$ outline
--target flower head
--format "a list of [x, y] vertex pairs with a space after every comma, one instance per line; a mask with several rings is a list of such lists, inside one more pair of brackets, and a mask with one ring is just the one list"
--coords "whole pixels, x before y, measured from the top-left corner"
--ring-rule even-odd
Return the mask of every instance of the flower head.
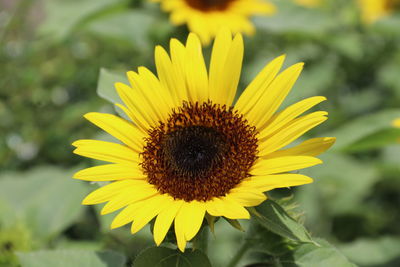
[[321, 2], [324, 0], [294, 0], [295, 3], [299, 5], [311, 8], [317, 7], [321, 5]]
[[359, 5], [361, 10], [361, 14], [362, 18], [365, 23], [373, 23], [385, 16], [388, 15], [394, 11], [395, 9], [400, 7], [400, 0], [358, 0]]
[[221, 27], [228, 27], [233, 33], [244, 33], [249, 35], [253, 34], [255, 30], [253, 25], [248, 18], [253, 15], [272, 15], [275, 11], [275, 6], [266, 1], [258, 0], [150, 0], [156, 2], [161, 2], [161, 6], [164, 11], [171, 13], [170, 19], [173, 24], [178, 25], [187, 24], [190, 31], [196, 33], [200, 38], [204, 44], [208, 44], [214, 38]]
[[398, 118], [392, 121], [392, 126], [396, 128], [400, 128], [400, 118]]
[[187, 243], [198, 233], [206, 214], [234, 219], [248, 219], [250, 215], [246, 207], [257, 206], [267, 198], [263, 192], [277, 188], [288, 187], [311, 183], [312, 179], [306, 176], [289, 172], [322, 163], [315, 157], [333, 145], [334, 138], [317, 138], [311, 139], [290, 148], [285, 147], [290, 143], [327, 119], [327, 112], [318, 111], [303, 115], [308, 110], [326, 99], [319, 96], [305, 99], [280, 111], [276, 112], [297, 79], [303, 67], [303, 63], [298, 63], [280, 72], [285, 56], [280, 56], [269, 63], [247, 87], [233, 105], [240, 76], [243, 54], [243, 37], [238, 33], [233, 39], [229, 31], [221, 31], [214, 42], [209, 71], [203, 58], [200, 40], [195, 34], [190, 34], [185, 46], [175, 39], [170, 40], [170, 55], [161, 47], [155, 47], [155, 57], [158, 77], [144, 67], [127, 73], [130, 85], [117, 83], [116, 88], [124, 105], [117, 104], [131, 120], [126, 120], [111, 114], [91, 113], [84, 115], [88, 120], [120, 140], [122, 144], [93, 140], [80, 140], [73, 143], [76, 154], [112, 163], [81, 170], [75, 174], [74, 178], [90, 181], [111, 181], [111, 183], [94, 191], [83, 200], [83, 204], [91, 205], [107, 202], [100, 213], [105, 214], [124, 208], [115, 218], [110, 227], [115, 228], [132, 222], [131, 231], [135, 234], [154, 218], [154, 239], [157, 245], [161, 244], [173, 222], [178, 248], [183, 251]]

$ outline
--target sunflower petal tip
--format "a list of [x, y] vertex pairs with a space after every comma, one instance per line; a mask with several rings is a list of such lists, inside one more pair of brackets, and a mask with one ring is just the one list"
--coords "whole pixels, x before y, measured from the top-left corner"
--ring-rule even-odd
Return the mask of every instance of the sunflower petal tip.
[[91, 205], [92, 204], [90, 200], [91, 199], [88, 199], [87, 197], [83, 199], [81, 203], [81, 205]]
[[146, 72], [149, 70], [147, 68], [143, 66], [139, 66], [138, 68], [138, 72], [141, 73]]
[[163, 240], [157, 239], [159, 238], [154, 237], [154, 241], [157, 247], [161, 245], [162, 241]]
[[101, 210], [100, 213], [100, 215], [106, 215], [108, 213], [103, 210]]
[[317, 158], [316, 159], [316, 165], [323, 164], [323, 161], [321, 159]]
[[160, 56], [168, 55], [167, 54], [167, 53], [165, 49], [160, 45], [157, 45], [155, 48], [155, 56], [157, 60]]
[[323, 96], [314, 96], [310, 98], [317, 99], [318, 99], [319, 103], [320, 103], [327, 100], [327, 97]]
[[185, 246], [181, 247], [183, 246], [178, 245], [178, 249], [183, 253], [185, 252]]
[[307, 182], [306, 180], [305, 184], [309, 184], [314, 182], [314, 179], [310, 177], [308, 177]]
[[[192, 45], [195, 45], [201, 47], [201, 43], [200, 38], [197, 33], [190, 32], [188, 37], [187, 39], [186, 46], [190, 45], [192, 42]], [[209, 41], [203, 40], [203, 42], [206, 46], [209, 42]]]
[[89, 121], [90, 121], [99, 113], [95, 112], [88, 112], [90, 113], [86, 113], [85, 115], [82, 116]]
[[132, 70], [130, 70], [126, 72], [127, 77], [128, 76], [137, 74], [136, 73], [136, 72]]
[[74, 179], [80, 179], [81, 177], [81, 173], [80, 175], [81, 171], [77, 171], [79, 172], [74, 173], [72, 177]]
[[74, 141], [72, 144], [72, 146], [76, 147], [77, 149], [81, 146], [85, 144], [88, 140], [86, 139], [81, 139]]
[[113, 221], [109, 227], [111, 231], [112, 230], [113, 230], [122, 226], [118, 224]]
[[182, 44], [179, 40], [175, 38], [171, 38], [170, 41], [170, 47], [171, 47], [178, 44]]
[[114, 87], [119, 94], [122, 90], [123, 90], [126, 85], [124, 83], [120, 82], [115, 82], [114, 85]]

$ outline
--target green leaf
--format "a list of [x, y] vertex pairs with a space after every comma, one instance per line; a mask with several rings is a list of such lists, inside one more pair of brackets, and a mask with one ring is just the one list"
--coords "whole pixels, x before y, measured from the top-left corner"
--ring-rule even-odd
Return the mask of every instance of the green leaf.
[[60, 40], [67, 37], [74, 28], [76, 26], [87, 19], [91, 16], [103, 10], [111, 9], [109, 8], [123, 2], [126, 0], [119, 0], [111, 2], [107, 0], [98, 0], [94, 1], [90, 0], [71, 0], [67, 1], [59, 0], [44, 0], [45, 21], [40, 25], [39, 32], [41, 34], [56, 40]]
[[106, 68], [101, 68], [100, 70], [98, 82], [97, 87], [97, 93], [99, 96], [113, 104], [116, 103], [122, 103], [116, 91], [115, 87], [115, 83], [120, 82], [128, 84], [128, 81], [125, 75], [121, 72], [105, 69]]
[[389, 36], [398, 36], [399, 33], [400, 35], [400, 27], [399, 29], [400, 21], [400, 16], [397, 12], [397, 14], [391, 14], [390, 16], [386, 16], [382, 18], [373, 25], [373, 29], [379, 32], [380, 33], [384, 33], [388, 35]]
[[336, 142], [332, 149], [332, 150], [336, 150], [347, 151], [351, 146], [357, 142], [361, 141], [362, 139], [377, 133], [380, 131], [385, 130], [391, 127], [392, 121], [400, 116], [400, 109], [391, 109], [378, 112], [373, 114], [369, 114], [359, 118], [353, 120], [336, 130], [331, 132], [327, 133], [327, 136], [333, 136], [337, 138]]
[[134, 262], [133, 267], [150, 267], [148, 266], [157, 267], [168, 267], [172, 266], [179, 267], [211, 267], [211, 264], [209, 260], [206, 255], [199, 250], [191, 251], [187, 251], [184, 253], [174, 250], [163, 247], [153, 247], [145, 250], [138, 255]]
[[108, 251], [101, 252], [80, 250], [57, 250], [49, 251], [44, 250], [40, 251], [25, 253], [17, 253], [20, 263], [22, 267], [68, 267], [72, 266], [77, 267], [121, 267], [125, 266], [125, 257], [121, 254], [116, 252]]
[[288, 253], [288, 240], [285, 238], [267, 229], [258, 223], [254, 220], [250, 220], [250, 226], [246, 232], [246, 236], [245, 240], [249, 243], [249, 248], [254, 251], [260, 252], [264, 254], [276, 257], [280, 257]]
[[351, 260], [360, 265], [364, 266], [381, 265], [383, 266], [389, 262], [399, 257], [400, 253], [400, 238], [388, 237], [382, 237], [378, 239], [360, 239], [348, 244], [340, 246], [341, 251]]
[[353, 32], [349, 32], [339, 32], [335, 34], [327, 36], [324, 40], [327, 46], [332, 47], [338, 55], [342, 55], [350, 58], [354, 60], [361, 60], [365, 52], [363, 49], [363, 45], [364, 40], [362, 39], [362, 35], [357, 34]]
[[[97, 86], [97, 93], [99, 96], [112, 104], [116, 104], [117, 103], [122, 104], [122, 101], [119, 96], [115, 88], [115, 83], [120, 82], [127, 84], [129, 84], [127, 77], [121, 72], [106, 69], [101, 67], [100, 71], [99, 78]], [[114, 106], [114, 108], [118, 115], [127, 120], [131, 120], [129, 118], [121, 108]]]
[[400, 129], [390, 128], [389, 129], [385, 129], [377, 132], [365, 137], [358, 141], [347, 147], [346, 150], [352, 152], [357, 152], [379, 148], [392, 144], [395, 144], [400, 138]]
[[116, 211], [109, 214], [101, 215], [101, 211], [104, 205], [95, 205], [94, 207], [96, 214], [97, 217], [100, 224], [100, 229], [103, 233], [107, 233], [111, 231], [110, 226], [112, 222], [116, 216], [120, 211]]
[[255, 208], [249, 210], [255, 218], [262, 226], [275, 233], [282, 236], [297, 242], [314, 242], [307, 231], [304, 226], [299, 223], [291, 217], [288, 214], [280, 205], [271, 200], [268, 200], [263, 203]]
[[[400, 75], [398, 75], [398, 68], [400, 60], [400, 53], [398, 52], [394, 55], [383, 64], [377, 71], [378, 71], [377, 76], [379, 83], [386, 87], [388, 89], [392, 91], [394, 95], [398, 98], [400, 97]], [[399, 24], [398, 23], [397, 28], [399, 28], [398, 26]]]
[[313, 9], [299, 8], [298, 6], [288, 3], [289, 2], [283, 3], [277, 3], [279, 11], [273, 16], [261, 16], [254, 19], [256, 27], [264, 30], [281, 33], [310, 34], [324, 34], [328, 30], [337, 26], [334, 18], [330, 17], [327, 13], [324, 14], [321, 10]]
[[234, 219], [230, 219], [223, 217], [231, 226], [240, 231], [243, 232], [245, 231], [238, 220]]
[[316, 246], [313, 244], [303, 244], [299, 246], [289, 255], [281, 259], [282, 266], [311, 267], [329, 266], [352, 267], [357, 266], [352, 263], [339, 251], [325, 240], [317, 240], [320, 246]]
[[73, 223], [81, 214], [84, 208], [80, 203], [87, 191], [88, 187], [83, 182], [72, 179], [73, 171], [52, 167], [38, 167], [26, 172], [14, 172], [3, 174], [0, 178], [0, 206], [6, 206], [14, 212], [10, 214], [1, 214], [0, 219], [7, 224], [12, 224], [17, 221], [21, 220], [27, 224], [35, 235], [35, 237], [46, 239], [56, 235]]
[[[141, 49], [147, 49], [150, 53], [149, 38], [148, 34], [152, 24], [155, 23], [156, 16], [149, 13], [145, 8], [141, 10], [129, 10], [108, 15], [94, 21], [84, 26], [88, 29], [87, 30], [106, 37], [128, 42]], [[153, 45], [151, 45], [151, 50], [153, 49]]]
[[343, 214], [351, 212], [357, 212], [363, 205], [363, 201], [370, 193], [374, 185], [379, 178], [378, 170], [372, 165], [361, 162], [347, 155], [331, 153], [327, 153], [321, 156], [324, 163], [323, 165], [301, 171], [305, 174], [315, 179], [312, 184], [303, 187], [294, 195], [297, 199], [307, 215], [307, 222], [315, 222], [316, 224], [330, 215], [335, 214]]

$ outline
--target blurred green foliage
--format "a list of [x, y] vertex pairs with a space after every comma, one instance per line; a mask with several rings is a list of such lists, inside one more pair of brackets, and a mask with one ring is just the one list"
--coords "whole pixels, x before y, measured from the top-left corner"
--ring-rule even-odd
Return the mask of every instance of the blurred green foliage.
[[[127, 229], [108, 230], [112, 215], [99, 216], [98, 208], [86, 208], [79, 204], [84, 195], [97, 186], [69, 179], [75, 169], [93, 164], [72, 154], [71, 141], [98, 136], [100, 131], [83, 120], [82, 115], [90, 111], [113, 112], [113, 107], [97, 96], [96, 90], [104, 98], [114, 98], [112, 83], [123, 78], [120, 74], [144, 65], [154, 70], [153, 51], [155, 45], [160, 44], [167, 48], [170, 37], [186, 40], [186, 27], [173, 27], [157, 5], [143, 0], [64, 0], [20, 1], [0, 0], [0, 234], [0, 266], [46, 266], [63, 266], [61, 258], [76, 266], [125, 266], [130, 266], [139, 252], [152, 244], [149, 228], [132, 237]], [[238, 253], [243, 234], [257, 244], [256, 249], [247, 251], [239, 266], [260, 261], [261, 266], [351, 266], [346, 257], [359, 266], [399, 266], [400, 262], [400, 157], [399, 130], [391, 127], [392, 120], [400, 116], [400, 15], [395, 14], [370, 25], [362, 25], [355, 1], [327, 1], [319, 9], [307, 9], [285, 1], [276, 1], [279, 9], [276, 16], [254, 18], [258, 33], [253, 37], [245, 38], [245, 56], [240, 91], [270, 59], [284, 53], [288, 56], [287, 65], [300, 61], [307, 63], [304, 72], [284, 105], [312, 95], [326, 95], [329, 100], [319, 106], [329, 111], [330, 119], [323, 125], [312, 131], [309, 136], [336, 136], [337, 144], [323, 156], [324, 164], [302, 172], [314, 178], [314, 183], [294, 190], [294, 199], [288, 190], [272, 191], [271, 196], [288, 210], [289, 214], [304, 222], [318, 246], [312, 243], [302, 244], [294, 243], [270, 231], [242, 222], [247, 234], [241, 233], [222, 220], [215, 223], [215, 239], [211, 237], [209, 256], [212, 266], [223, 266]], [[161, 258], [170, 256], [201, 261], [203, 256], [191, 252], [176, 256], [173, 251], [163, 248], [156, 251]], [[135, 261], [143, 263], [146, 251]], [[293, 203], [297, 203], [296, 212], [289, 210]], [[291, 198], [290, 205], [282, 196]], [[204, 54], [211, 53], [208, 46]], [[321, 237], [329, 241], [320, 240], [314, 237]]]

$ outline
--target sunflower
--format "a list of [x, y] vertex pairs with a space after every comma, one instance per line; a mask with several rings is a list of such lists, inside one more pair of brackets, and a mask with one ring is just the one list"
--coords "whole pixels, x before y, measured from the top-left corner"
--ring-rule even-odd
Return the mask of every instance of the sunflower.
[[161, 2], [161, 6], [164, 11], [171, 13], [170, 19], [173, 24], [178, 25], [187, 24], [190, 31], [197, 34], [205, 45], [209, 44], [211, 40], [215, 37], [221, 26], [228, 27], [233, 33], [243, 33], [251, 35], [255, 32], [254, 26], [248, 18], [253, 15], [272, 15], [275, 11], [275, 6], [268, 2], [261, 0], [149, 0], [155, 2]]
[[295, 3], [299, 5], [311, 8], [317, 7], [321, 5], [322, 0], [294, 0]]
[[385, 16], [388, 15], [398, 8], [400, 7], [400, 0], [358, 0], [358, 3], [361, 10], [361, 15], [364, 22], [369, 23], [373, 23]]
[[108, 181], [112, 182], [89, 194], [83, 201], [86, 206], [106, 202], [100, 214], [107, 214], [123, 208], [112, 222], [111, 229], [131, 223], [131, 232], [136, 233], [154, 219], [153, 235], [156, 245], [161, 244], [173, 222], [178, 248], [183, 252], [186, 245], [198, 232], [206, 215], [231, 219], [249, 219], [250, 215], [246, 207], [257, 206], [267, 198], [263, 192], [274, 189], [311, 183], [312, 179], [306, 176], [289, 172], [322, 163], [315, 157], [333, 145], [334, 138], [316, 138], [308, 140], [290, 148], [285, 147], [308, 131], [326, 120], [327, 112], [317, 111], [305, 115], [301, 114], [326, 99], [320, 96], [305, 99], [276, 113], [280, 105], [293, 86], [303, 68], [303, 63], [298, 63], [280, 72], [285, 56], [280, 56], [267, 65], [248, 86], [233, 106], [240, 75], [244, 48], [241, 33], [232, 38], [230, 31], [224, 30], [217, 35], [212, 51], [209, 72], [206, 67], [199, 38], [193, 33], [189, 34], [186, 45], [173, 38], [170, 43], [170, 55], [160, 45], [155, 48], [155, 59], [158, 77], [146, 68], [139, 67], [137, 73], [130, 70], [127, 74], [130, 84], [116, 83], [116, 89], [124, 105], [117, 104], [126, 114], [130, 121], [111, 114], [88, 113], [84, 117], [122, 142], [116, 143], [94, 140], [79, 140], [73, 143], [76, 148], [73, 152], [79, 155], [112, 163], [80, 170], [73, 178], [89, 181]]
[[400, 128], [400, 118], [398, 118], [392, 121], [392, 126], [396, 128]]

